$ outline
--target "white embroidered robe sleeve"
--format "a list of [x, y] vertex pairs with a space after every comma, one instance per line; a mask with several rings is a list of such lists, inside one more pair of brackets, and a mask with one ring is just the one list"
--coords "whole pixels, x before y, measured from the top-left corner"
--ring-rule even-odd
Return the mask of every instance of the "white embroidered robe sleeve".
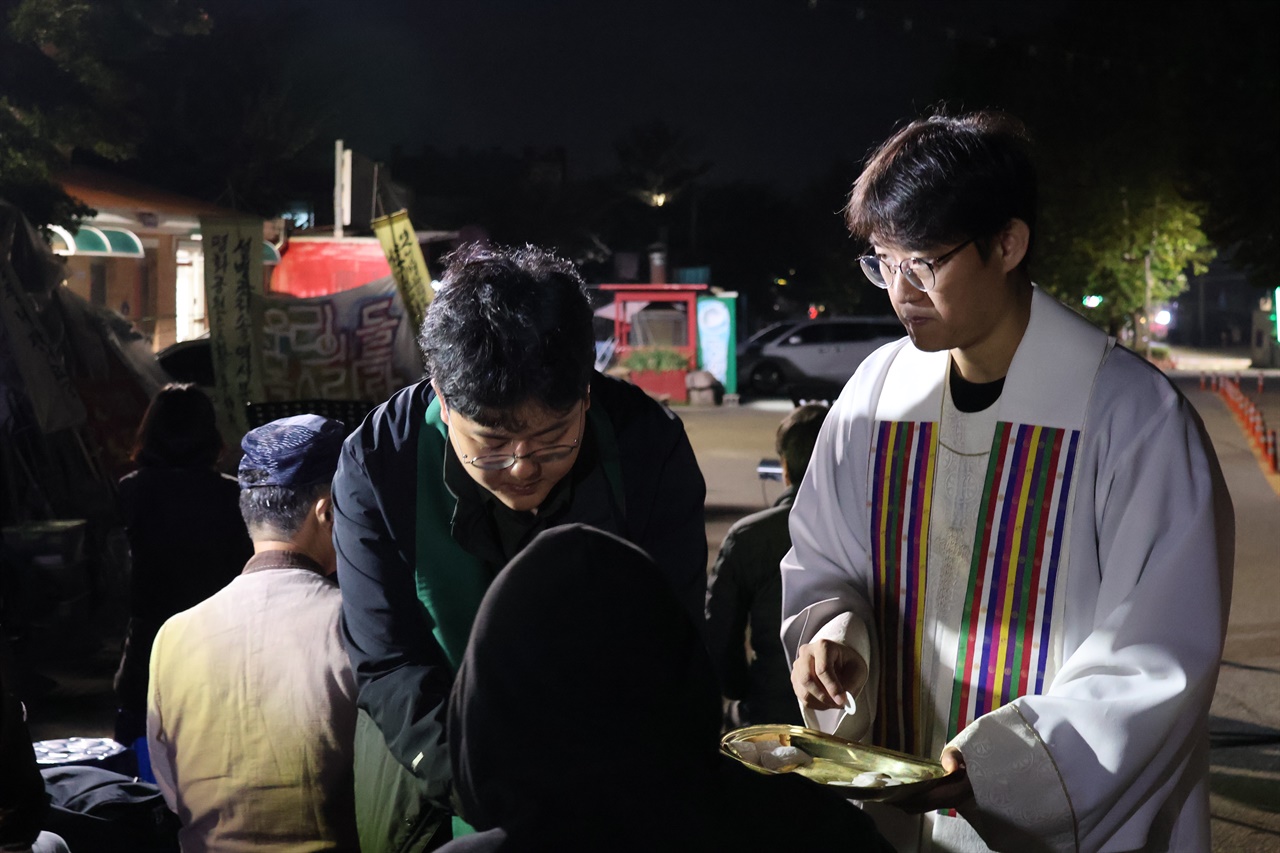
[[[981, 812], [973, 822], [994, 849], [1129, 850], [1208, 850], [1207, 715], [1216, 682], [1229, 607], [1234, 535], [1231, 502], [1208, 440], [1185, 399], [1136, 357], [1119, 349], [1111, 353], [1098, 378], [1091, 405], [1076, 500], [1067, 594], [1065, 660], [1043, 696], [1024, 696], [974, 722], [953, 741], [965, 755]], [[1023, 785], [1033, 764], [1050, 758], [1060, 780], [1059, 790]], [[1064, 798], [1074, 818], [1074, 826], [1040, 825], [1034, 817], [1056, 813], [1043, 798]]]

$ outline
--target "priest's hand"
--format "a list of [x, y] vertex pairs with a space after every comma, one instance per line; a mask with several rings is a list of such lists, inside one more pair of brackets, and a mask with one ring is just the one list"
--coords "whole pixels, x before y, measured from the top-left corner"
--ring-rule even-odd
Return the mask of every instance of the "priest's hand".
[[928, 790], [905, 798], [893, 801], [892, 805], [907, 813], [918, 814], [934, 810], [954, 808], [963, 814], [974, 802], [972, 785], [968, 779], [966, 767], [963, 757], [959, 750], [952, 746], [946, 746], [940, 758], [940, 762], [947, 774], [939, 784]]
[[845, 692], [858, 696], [868, 678], [868, 667], [861, 655], [850, 647], [830, 640], [819, 640], [799, 647], [791, 676], [793, 690], [803, 707], [821, 710], [845, 707]]

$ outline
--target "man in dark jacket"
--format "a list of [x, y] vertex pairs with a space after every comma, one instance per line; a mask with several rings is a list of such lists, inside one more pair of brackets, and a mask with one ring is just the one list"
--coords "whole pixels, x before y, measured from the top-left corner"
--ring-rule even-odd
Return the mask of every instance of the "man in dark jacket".
[[[713, 569], [707, 607], [708, 642], [724, 697], [738, 701], [726, 716], [728, 727], [775, 723], [803, 724], [798, 704], [790, 682], [790, 669], [780, 639], [782, 596], [780, 562], [791, 546], [788, 517], [795, 493], [803, 477], [828, 408], [824, 405], [808, 404], [795, 409], [779, 424], [774, 447], [781, 460], [785, 491], [772, 507], [741, 519], [728, 531]], [[748, 627], [750, 631], [751, 660], [746, 653]]]
[[[365, 851], [426, 849], [450, 837], [444, 826], [451, 781], [445, 726], [447, 697], [480, 601], [493, 578], [539, 531], [568, 523], [585, 523], [622, 536], [650, 552], [691, 617], [700, 615], [705, 593], [704, 483], [681, 422], [635, 387], [594, 372], [592, 311], [581, 279], [572, 265], [530, 246], [519, 250], [470, 249], [452, 258], [419, 336], [430, 379], [399, 392], [376, 410], [346, 442], [333, 487], [345, 639], [360, 689], [356, 760], [357, 818]], [[572, 620], [573, 612], [547, 612], [547, 619]], [[566, 709], [566, 720], [594, 709]], [[625, 606], [625, 602], [600, 602], [601, 607]]]

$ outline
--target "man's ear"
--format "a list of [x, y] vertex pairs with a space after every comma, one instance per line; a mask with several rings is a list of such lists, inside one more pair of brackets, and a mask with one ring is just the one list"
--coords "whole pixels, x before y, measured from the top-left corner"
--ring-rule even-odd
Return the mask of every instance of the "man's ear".
[[333, 513], [331, 497], [327, 496], [317, 499], [313, 507], [313, 511], [317, 519], [323, 527], [331, 527], [333, 522]]
[[1003, 272], [1008, 273], [1017, 268], [1022, 262], [1025, 257], [1029, 247], [1030, 237], [1030, 229], [1026, 222], [1018, 218], [1010, 220], [998, 237], [997, 244], [1001, 253]]
[[436, 396], [440, 403], [441, 420], [447, 427], [449, 424], [449, 410], [445, 399], [441, 392], [433, 380], [431, 386]]

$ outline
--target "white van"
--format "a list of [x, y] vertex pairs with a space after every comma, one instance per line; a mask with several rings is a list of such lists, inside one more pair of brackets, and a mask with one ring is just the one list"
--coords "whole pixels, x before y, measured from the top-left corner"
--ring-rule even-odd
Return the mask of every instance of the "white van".
[[750, 338], [738, 351], [738, 373], [753, 392], [764, 395], [787, 394], [793, 397], [804, 396], [810, 399], [831, 399], [852, 375], [861, 362], [880, 346], [903, 337], [905, 330], [895, 315], [867, 317], [840, 317], [781, 322], [768, 327]]

